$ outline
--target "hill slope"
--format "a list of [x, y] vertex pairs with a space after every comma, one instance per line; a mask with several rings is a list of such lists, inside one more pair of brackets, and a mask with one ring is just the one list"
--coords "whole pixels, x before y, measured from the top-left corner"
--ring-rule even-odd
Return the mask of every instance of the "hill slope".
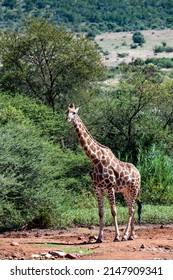
[[173, 0], [160, 0], [156, 1], [150, 0], [123, 0], [121, 1], [117, 0], [111, 1], [113, 0], [70, 0], [66, 1], [62, 0], [1, 0], [0, 13], [0, 29], [9, 28], [21, 27], [21, 21], [28, 16], [44, 17], [52, 20], [55, 24], [60, 25], [62, 24], [76, 31], [90, 32], [95, 33], [109, 31], [126, 31], [138, 29], [158, 28], [160, 29], [173, 27]]

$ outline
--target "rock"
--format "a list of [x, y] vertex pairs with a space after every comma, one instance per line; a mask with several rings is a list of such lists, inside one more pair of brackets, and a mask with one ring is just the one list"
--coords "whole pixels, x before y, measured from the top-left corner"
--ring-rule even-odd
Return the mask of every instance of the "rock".
[[10, 245], [13, 246], [18, 246], [20, 244], [17, 242], [11, 242]]
[[40, 255], [38, 254], [32, 254], [31, 257], [35, 259], [36, 258], [40, 258]]
[[142, 244], [140, 248], [143, 249], [145, 248], [144, 244]]
[[17, 253], [13, 253], [12, 256], [14, 258], [19, 258], [19, 255]]
[[163, 229], [164, 227], [164, 225], [162, 223], [160, 226], [160, 229]]
[[134, 248], [132, 249], [136, 251], [136, 247], [132, 247]]
[[51, 254], [47, 252], [39, 254], [44, 257], [49, 259], [52, 258], [52, 254]]
[[66, 256], [66, 253], [63, 251], [51, 251], [48, 253], [55, 257], [59, 257], [62, 258]]
[[90, 225], [89, 227], [88, 225], [88, 229], [92, 230], [96, 228], [95, 227], [94, 225]]
[[77, 257], [77, 255], [76, 254], [68, 253], [65, 255], [65, 258], [72, 259], [76, 259]]
[[82, 240], [84, 238], [80, 236], [79, 235], [78, 240]]
[[90, 236], [89, 237], [89, 241], [96, 241], [97, 239], [97, 237], [93, 235], [92, 235]]

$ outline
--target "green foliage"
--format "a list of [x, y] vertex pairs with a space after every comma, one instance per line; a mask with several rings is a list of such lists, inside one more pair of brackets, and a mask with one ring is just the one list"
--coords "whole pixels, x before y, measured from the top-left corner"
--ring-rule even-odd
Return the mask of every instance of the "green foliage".
[[173, 60], [172, 58], [168, 58], [162, 57], [164, 58], [150, 58], [146, 59], [145, 63], [147, 64], [151, 63], [156, 65], [160, 68], [173, 68]]
[[[168, 223], [172, 222], [172, 216], [173, 206], [171, 205], [152, 205], [147, 203], [149, 202], [144, 202], [142, 205], [142, 209], [141, 222], [144, 223]], [[99, 225], [98, 212], [98, 211], [97, 207], [90, 206], [92, 207], [90, 209], [84, 208], [80, 208], [73, 210], [74, 209], [69, 209], [68, 211], [63, 214], [64, 219], [63, 220], [67, 222], [67, 225]], [[124, 207], [120, 205], [117, 205], [118, 218], [118, 222], [121, 224], [125, 224], [127, 223], [128, 211], [127, 207]], [[105, 206], [104, 213], [105, 213], [104, 218], [104, 224], [107, 226], [113, 225], [113, 221], [110, 209], [108, 202]], [[135, 220], [136, 221], [138, 220], [137, 213], [137, 207], [136, 205]]]
[[[65, 124], [65, 116], [63, 112], [55, 113], [49, 108], [41, 103], [41, 101], [17, 94], [13, 96], [4, 93], [0, 94], [0, 158], [1, 166], [0, 183], [1, 187], [0, 204], [1, 230], [25, 227], [60, 227], [85, 223], [90, 224], [98, 222], [97, 204], [93, 196], [90, 176], [91, 166], [86, 156], [77, 145], [76, 137], [71, 126]], [[110, 147], [120, 159], [128, 161], [132, 161], [139, 167], [142, 176], [141, 197], [144, 202], [153, 203], [171, 204], [173, 200], [172, 179], [173, 116], [172, 111], [173, 106], [172, 95], [172, 80], [164, 81], [157, 67], [152, 64], [145, 65], [144, 61], [138, 60], [127, 66], [122, 66], [124, 78], [115, 91], [98, 91], [90, 101], [81, 108], [81, 116], [93, 136], [100, 142]], [[92, 215], [83, 215], [94, 206], [96, 210]], [[165, 142], [166, 148], [160, 146], [161, 141]], [[107, 225], [112, 221], [110, 213]], [[76, 151], [74, 152], [65, 148], [70, 147]], [[118, 202], [123, 200], [118, 197]], [[113, 73], [118, 69], [112, 69]]]
[[5, 124], [9, 121], [13, 121], [16, 123], [29, 123], [34, 125], [40, 131], [40, 135], [46, 137], [50, 140], [64, 147], [68, 147], [73, 144], [69, 142], [66, 136], [69, 130], [69, 126], [65, 123], [65, 114], [62, 110], [60, 114], [52, 112], [52, 109], [44, 105], [43, 105], [41, 101], [35, 98], [31, 98], [16, 93], [16, 95], [14, 96], [4, 93], [0, 93], [0, 120], [2, 124]]
[[107, 79], [114, 78], [116, 75], [117, 73], [118, 75], [119, 71], [117, 67], [110, 67], [112, 68], [107, 68]]
[[[44, 138], [40, 136], [40, 131], [23, 116], [20, 120], [16, 117], [18, 110], [13, 107], [9, 107], [12, 113], [11, 116], [1, 118], [0, 135], [0, 215], [1, 219], [0, 226], [0, 230], [9, 229], [20, 228], [24, 226], [29, 227], [41, 227], [62, 226], [63, 222], [61, 216], [66, 209], [78, 204], [75, 202], [82, 203], [83, 198], [89, 191], [91, 182], [90, 177], [86, 175], [86, 170], [90, 168], [89, 163], [85, 155], [80, 153], [76, 154], [69, 150], [64, 150]], [[19, 109], [19, 116], [23, 115]]]
[[143, 34], [142, 33], [138, 31], [139, 32], [135, 32], [132, 37], [132, 39], [135, 45], [136, 44], [143, 45], [141, 44], [145, 43], [145, 39]]
[[136, 44], [132, 43], [130, 46], [131, 49], [136, 49], [138, 46], [138, 44]]
[[163, 145], [158, 147], [155, 144], [148, 149], [142, 148], [139, 150], [138, 161], [138, 167], [140, 171], [142, 180], [141, 197], [143, 202], [147, 203], [170, 204], [173, 200], [173, 162], [172, 158], [166, 154], [165, 149]]
[[92, 36], [99, 32], [116, 31], [122, 31], [152, 29], [172, 28], [173, 24], [172, 13], [173, 8], [172, 1], [168, 0], [154, 1], [141, 1], [113, 0], [115, 1], [104, 0], [100, 2], [96, 0], [91, 1], [85, 0], [76, 1], [72, 0], [66, 1], [62, 0], [56, 1], [58, 0], [32, 0], [18, 1], [15, 0], [11, 1], [2, 1], [0, 12], [1, 20], [1, 28], [21, 28], [22, 19], [32, 15], [36, 17], [43, 17], [48, 19], [55, 23], [58, 26], [63, 24], [74, 31], [92, 33]]
[[172, 204], [170, 205], [154, 205], [146, 203], [144, 203], [142, 209], [142, 223], [147, 223], [164, 224], [172, 222], [172, 217], [171, 217], [173, 209], [172, 208]]
[[0, 49], [0, 53], [2, 64], [2, 68], [0, 74], [0, 79], [1, 89], [14, 93], [21, 92], [31, 96], [36, 97], [54, 109], [58, 109], [63, 107], [64, 102], [68, 103], [71, 99], [80, 98], [81, 93], [85, 91], [88, 87], [93, 88], [96, 82], [103, 77], [104, 69], [96, 46], [83, 36], [79, 38], [63, 29], [58, 29], [47, 21], [43, 20], [38, 21], [34, 19], [27, 21], [24, 33], [6, 31], [1, 34]]
[[169, 52], [173, 52], [173, 47], [172, 46], [168, 46], [163, 43], [162, 45], [156, 46], [155, 46], [153, 50], [154, 52], [154, 53]]
[[146, 146], [156, 142], [159, 140], [161, 135], [166, 137], [166, 131], [162, 133], [162, 131], [164, 124], [161, 125], [161, 114], [160, 117], [155, 109], [158, 105], [160, 100], [165, 96], [165, 84], [164, 89], [161, 87], [162, 77], [157, 68], [153, 65], [137, 65], [135, 64], [123, 69], [124, 73], [124, 78], [121, 83], [118, 84], [116, 90], [112, 89], [107, 92], [100, 92], [99, 98], [97, 97], [89, 109], [93, 117], [88, 120], [88, 124], [92, 129], [95, 136], [101, 143], [111, 148], [116, 154], [119, 150], [123, 160], [128, 155], [133, 161], [135, 163], [137, 159], [138, 151], [141, 142], [145, 141]]
[[[40, 141], [38, 133], [35, 132], [33, 126], [27, 127], [23, 125], [15, 125], [10, 123], [0, 128], [1, 148], [0, 156], [1, 166], [1, 176], [0, 174], [1, 182], [1, 193], [0, 197], [1, 203], [1, 211], [4, 212], [1, 218], [1, 229], [4, 227], [11, 228], [22, 225], [28, 221], [32, 221], [34, 218], [43, 207], [48, 208], [50, 202], [52, 204], [52, 197], [49, 198], [49, 191], [50, 183], [53, 178], [46, 169], [48, 162], [48, 160], [44, 146], [47, 143]], [[42, 186], [48, 183], [47, 190]], [[15, 218], [13, 218], [13, 211], [16, 213]]]

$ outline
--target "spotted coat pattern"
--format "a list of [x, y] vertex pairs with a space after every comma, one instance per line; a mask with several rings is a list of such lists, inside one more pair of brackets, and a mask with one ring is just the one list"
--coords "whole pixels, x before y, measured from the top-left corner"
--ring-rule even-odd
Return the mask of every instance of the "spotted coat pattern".
[[115, 228], [115, 236], [114, 241], [119, 241], [119, 233], [117, 221], [117, 213], [115, 203], [115, 193], [121, 192], [123, 195], [129, 210], [127, 226], [125, 230], [123, 236], [121, 240], [134, 239], [134, 214], [135, 210], [134, 207], [135, 201], [140, 189], [140, 176], [139, 172], [135, 166], [131, 163], [123, 162], [116, 158], [115, 156], [109, 148], [98, 143], [91, 135], [77, 114], [74, 104], [70, 104], [68, 107], [67, 116], [67, 120], [72, 122], [74, 126], [77, 136], [82, 147], [86, 154], [93, 164], [94, 168], [92, 175], [92, 179], [98, 204], [100, 221], [100, 227], [97, 242], [102, 242], [103, 232], [103, 217], [104, 213], [103, 208], [103, 192], [107, 193], [114, 222]]

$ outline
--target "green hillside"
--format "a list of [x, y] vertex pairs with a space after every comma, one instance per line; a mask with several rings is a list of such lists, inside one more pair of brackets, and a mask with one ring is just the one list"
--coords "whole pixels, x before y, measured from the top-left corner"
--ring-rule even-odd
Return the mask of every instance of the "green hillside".
[[96, 33], [108, 31], [129, 31], [129, 30], [157, 28], [161, 29], [173, 27], [173, 0], [161, 0], [157, 1], [149, 0], [121, 0], [123, 1], [115, 0], [104, 0], [100, 1], [96, 0], [64, 0], [1, 0], [0, 13], [0, 29], [19, 27], [21, 26], [21, 21], [25, 19], [29, 16], [42, 17], [49, 19], [56, 25], [64, 25], [75, 31], [81, 32]]

